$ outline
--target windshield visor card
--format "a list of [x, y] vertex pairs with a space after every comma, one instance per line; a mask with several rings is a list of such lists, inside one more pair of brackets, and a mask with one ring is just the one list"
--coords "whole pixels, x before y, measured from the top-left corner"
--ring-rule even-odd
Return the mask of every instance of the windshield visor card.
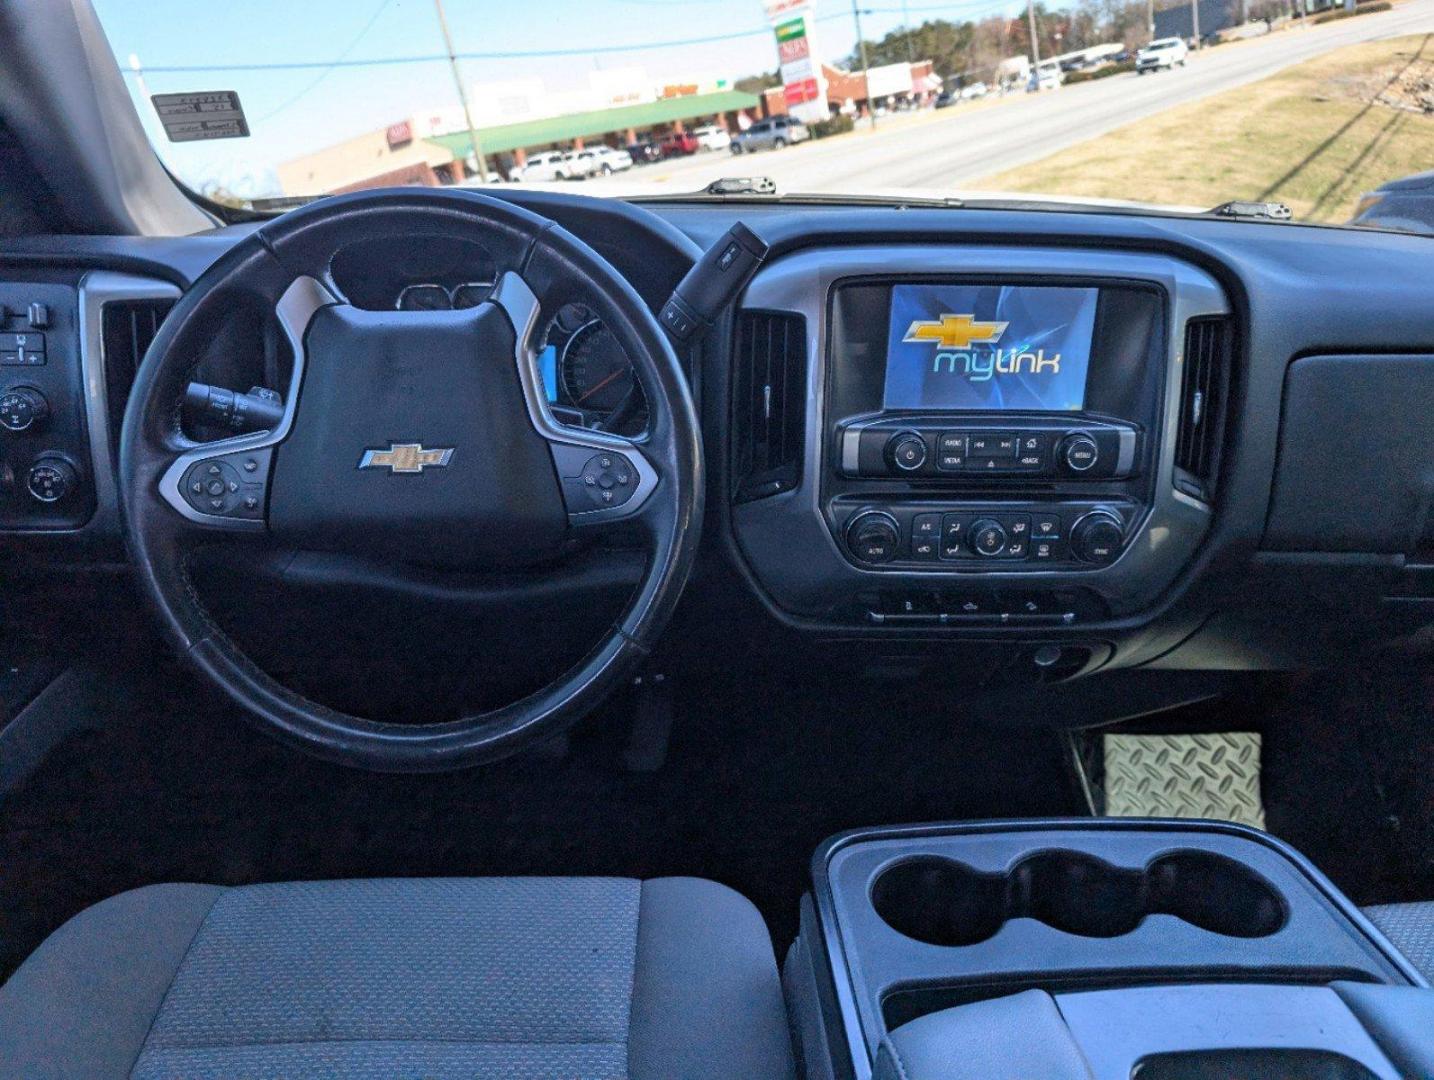
[[913, 284], [893, 286], [883, 406], [891, 409], [1078, 411], [1083, 408], [1099, 292], [1097, 288], [996, 285], [943, 285]]

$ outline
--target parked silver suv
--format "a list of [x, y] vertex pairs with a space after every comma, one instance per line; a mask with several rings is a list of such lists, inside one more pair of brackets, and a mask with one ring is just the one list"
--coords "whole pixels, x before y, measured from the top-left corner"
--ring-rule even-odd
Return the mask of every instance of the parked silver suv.
[[805, 123], [785, 115], [771, 117], [758, 121], [745, 131], [734, 136], [731, 143], [731, 149], [734, 154], [763, 149], [777, 149], [811, 138]]

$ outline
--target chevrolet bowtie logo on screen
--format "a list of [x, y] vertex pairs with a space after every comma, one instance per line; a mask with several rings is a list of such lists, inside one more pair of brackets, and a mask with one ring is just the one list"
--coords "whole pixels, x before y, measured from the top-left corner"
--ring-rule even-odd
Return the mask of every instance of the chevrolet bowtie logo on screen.
[[1086, 376], [1092, 346], [1098, 289], [1036, 286], [903, 284], [892, 287], [884, 408], [893, 409], [1076, 411], [1083, 408]]
[[904, 339], [905, 342], [932, 342], [949, 349], [964, 349], [977, 342], [997, 342], [1009, 324], [1005, 322], [984, 322], [976, 320], [972, 314], [947, 314], [936, 320], [918, 320], [911, 323]]

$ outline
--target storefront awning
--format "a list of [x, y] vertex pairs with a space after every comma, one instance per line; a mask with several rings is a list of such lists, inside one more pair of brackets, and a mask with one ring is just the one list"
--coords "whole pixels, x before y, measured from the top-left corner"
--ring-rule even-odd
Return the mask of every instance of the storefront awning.
[[[698, 119], [732, 111], [756, 108], [760, 100], [757, 96], [737, 91], [721, 91], [713, 93], [666, 98], [647, 103], [552, 117], [479, 129], [478, 136], [484, 154], [501, 153], [521, 148], [538, 147], [612, 133]], [[471, 139], [466, 131], [430, 137], [427, 141], [445, 147], [461, 160], [471, 152]]]

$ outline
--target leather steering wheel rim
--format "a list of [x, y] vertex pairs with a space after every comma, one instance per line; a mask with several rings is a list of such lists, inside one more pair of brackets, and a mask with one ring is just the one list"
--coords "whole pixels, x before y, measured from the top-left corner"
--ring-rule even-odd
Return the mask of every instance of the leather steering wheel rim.
[[[138, 372], [125, 413], [117, 461], [125, 533], [137, 574], [170, 642], [200, 675], [228, 695], [264, 731], [316, 757], [377, 771], [416, 772], [452, 770], [499, 759], [565, 729], [608, 697], [651, 650], [677, 604], [696, 555], [702, 518], [703, 468], [698, 419], [681, 365], [652, 313], [627, 281], [600, 255], [550, 220], [501, 200], [472, 191], [403, 189], [330, 197], [274, 219], [241, 241], [199, 278], [165, 319]], [[183, 462], [213, 458], [249, 436], [198, 444], [180, 429], [178, 403], [194, 365], [200, 337], [235, 304], [259, 298], [281, 309], [298, 292], [344, 304], [329, 267], [345, 243], [377, 236], [409, 237], [471, 235], [491, 249], [503, 275], [497, 291], [479, 308], [502, 307], [512, 328], [515, 378], [522, 382], [524, 356], [536, 331], [539, 295], [580, 293], [626, 351], [648, 400], [650, 417], [646, 436], [633, 440], [555, 426], [527, 385], [530, 422], [555, 454], [615, 450], [638, 465], [642, 505], [620, 515], [619, 526], [646, 538], [647, 566], [622, 615], [587, 655], [550, 685], [502, 708], [440, 723], [398, 724], [341, 713], [290, 690], [261, 669], [212, 618], [190, 579], [189, 558], [196, 544], [232, 536], [242, 523], [252, 536], [266, 531], [246, 522], [228, 525], [182, 509], [172, 477]], [[303, 424], [304, 376], [299, 360], [314, 338], [300, 327], [288, 416]], [[292, 431], [285, 427], [267, 446], [281, 466]], [[482, 326], [498, 326], [495, 313], [479, 311]]]

